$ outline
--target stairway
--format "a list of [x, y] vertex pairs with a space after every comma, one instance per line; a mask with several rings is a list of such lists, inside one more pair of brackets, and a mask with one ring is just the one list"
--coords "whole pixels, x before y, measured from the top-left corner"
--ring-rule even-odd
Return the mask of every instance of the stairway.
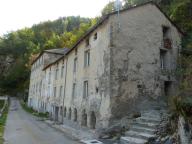
[[161, 119], [161, 112], [157, 110], [152, 110], [148, 111], [142, 112], [141, 117], [135, 119], [132, 124], [130, 128], [126, 133], [125, 131], [125, 136], [121, 137], [120, 142], [121, 140], [121, 144], [144, 144], [151, 138], [155, 137], [155, 132], [157, 128], [157, 127], [160, 123]]

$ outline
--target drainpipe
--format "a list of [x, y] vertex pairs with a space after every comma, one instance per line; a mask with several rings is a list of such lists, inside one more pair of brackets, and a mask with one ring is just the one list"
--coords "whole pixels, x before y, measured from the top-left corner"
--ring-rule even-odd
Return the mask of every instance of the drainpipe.
[[62, 118], [62, 123], [64, 123], [64, 102], [66, 89], [66, 82], [67, 74], [67, 70], [68, 58], [66, 58], [66, 65], [65, 78], [64, 91], [63, 101], [63, 105]]

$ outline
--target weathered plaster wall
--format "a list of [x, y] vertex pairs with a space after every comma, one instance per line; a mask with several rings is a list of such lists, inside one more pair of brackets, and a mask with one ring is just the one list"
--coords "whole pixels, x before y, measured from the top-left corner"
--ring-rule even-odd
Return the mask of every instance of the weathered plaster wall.
[[[162, 92], [164, 80], [168, 80], [167, 77], [161, 76], [160, 59], [160, 48], [162, 48], [163, 36], [162, 25], [169, 26], [171, 30], [172, 49], [168, 51], [168, 55], [167, 70], [175, 70], [177, 63], [178, 49], [180, 42], [180, 35], [176, 29], [154, 5], [150, 4], [144, 6], [129, 10], [121, 13], [119, 18], [120, 24], [120, 30], [118, 30], [118, 20], [117, 15], [110, 16], [110, 22], [113, 28], [112, 33], [113, 42], [111, 45], [111, 100], [110, 106], [112, 114], [112, 120], [121, 118], [123, 116], [128, 115], [135, 111], [135, 112], [153, 108], [157, 106], [156, 104], [161, 103], [159, 100], [163, 99], [163, 92]], [[173, 83], [177, 81], [174, 78]]]
[[[64, 105], [67, 109], [67, 112], [69, 112], [69, 108], [71, 108], [73, 112], [75, 107], [78, 112], [78, 123], [81, 124], [83, 110], [85, 110], [87, 117], [87, 123], [90, 128], [90, 118], [91, 112], [94, 112], [97, 118], [96, 127], [99, 128], [108, 126], [108, 120], [110, 116], [110, 111], [109, 104], [110, 106], [109, 79], [110, 53], [108, 45], [109, 45], [109, 27], [105, 23], [97, 29], [89, 36], [90, 46], [86, 47], [84, 40], [77, 48], [77, 55], [75, 55], [75, 50], [67, 56], [67, 71], [66, 88], [64, 101]], [[90, 50], [90, 64], [88, 67], [84, 67], [84, 53], [86, 50]], [[83, 95], [83, 86], [86, 79], [88, 82], [88, 97], [84, 98]], [[77, 86], [76, 92], [74, 97], [72, 97], [72, 91], [73, 83], [76, 83], [76, 88]], [[74, 61], [75, 58], [77, 58], [77, 72], [73, 73]], [[94, 34], [97, 33], [97, 40], [94, 40]]]
[[39, 106], [40, 93], [41, 91], [40, 85], [42, 78], [42, 73], [43, 75], [42, 71], [44, 60], [44, 58], [43, 58], [45, 54], [43, 54], [32, 66], [30, 80], [29, 92], [29, 96], [28, 105], [34, 108], [34, 109], [39, 110], [38, 108]]
[[[60, 122], [62, 122], [64, 114], [64, 110], [66, 107], [66, 114], [65, 118], [69, 119], [69, 109], [71, 109], [71, 120], [74, 120], [75, 115], [74, 114], [75, 108], [77, 111], [77, 122], [80, 126], [82, 123], [82, 115], [84, 111], [87, 115], [87, 126], [91, 128], [91, 113], [94, 112], [96, 119], [96, 128], [98, 129], [108, 127], [108, 121], [110, 118], [110, 84], [110, 56], [109, 39], [110, 35], [108, 22], [106, 21], [103, 25], [90, 34], [89, 39], [90, 46], [86, 47], [86, 40], [82, 41], [77, 47], [77, 48], [67, 55], [62, 59], [56, 63], [45, 69], [45, 73], [44, 84], [45, 89], [43, 90], [44, 102], [48, 105], [46, 111], [49, 111], [54, 118], [56, 114], [54, 110], [55, 107], [60, 107], [59, 111], [58, 116]], [[90, 65], [87, 67], [84, 66], [84, 61], [85, 53], [88, 49], [90, 52]], [[88, 95], [85, 99], [83, 95], [84, 87], [84, 81], [88, 81]], [[74, 59], [77, 58], [77, 69], [74, 73]], [[74, 97], [72, 93], [73, 87], [73, 83], [77, 84], [76, 85], [76, 89]], [[55, 79], [56, 69], [58, 69], [57, 74], [57, 79]], [[56, 95], [54, 98], [54, 88], [56, 88]], [[61, 75], [62, 70], [62, 66], [64, 66], [63, 75]], [[63, 88], [60, 96], [60, 89], [61, 85]], [[97, 38], [95, 41], [94, 36], [97, 32]], [[48, 82], [49, 77], [51, 77], [51, 81]], [[51, 76], [49, 76], [50, 70], [51, 72]]]
[[57, 59], [62, 56], [60, 55], [44, 52], [41, 57], [39, 57], [37, 61], [34, 63], [33, 63], [31, 71], [30, 81], [29, 92], [29, 96], [28, 105], [32, 107], [36, 110], [40, 111], [44, 111], [43, 106], [44, 98], [43, 86], [45, 82], [44, 83], [45, 73], [43, 70], [44, 66], [45, 66], [51, 62], [52, 62], [56, 59]]
[[[43, 103], [43, 110], [51, 113], [54, 118], [56, 114], [54, 109], [59, 108], [58, 115], [59, 120], [61, 123], [65, 114], [64, 110], [66, 107], [66, 115], [64, 119], [69, 119], [71, 109], [71, 120], [74, 120], [75, 114], [74, 115], [75, 108], [77, 111], [77, 123], [81, 126], [83, 119], [82, 115], [84, 112], [87, 116], [87, 126], [91, 128], [91, 113], [94, 113], [96, 117], [96, 129], [99, 130], [106, 128], [114, 124], [115, 120], [118, 120], [125, 116], [129, 115], [134, 112], [157, 107], [165, 97], [163, 97], [164, 93], [162, 91], [164, 81], [171, 81], [176, 85], [176, 78], [171, 76], [162, 75], [160, 65], [160, 50], [162, 47], [163, 36], [162, 29], [162, 25], [169, 26], [171, 29], [172, 49], [167, 52], [167, 62], [166, 67], [169, 71], [175, 69], [177, 65], [177, 58], [180, 39], [179, 33], [176, 29], [155, 6], [150, 4], [139, 7], [120, 13], [120, 30], [119, 28], [117, 15], [113, 15], [89, 35], [90, 46], [86, 47], [86, 39], [81, 42], [76, 48], [59, 61], [42, 71], [42, 66], [32, 72], [30, 83], [30, 94], [29, 99], [33, 98], [34, 101], [32, 106], [39, 110], [38, 103]], [[90, 64], [88, 67], [84, 67], [84, 52], [90, 49]], [[84, 81], [88, 81], [88, 97], [83, 97], [84, 85]], [[41, 80], [43, 81], [41, 95], [35, 91], [37, 85]], [[52, 60], [44, 62], [47, 64], [56, 58], [45, 55], [45, 60]], [[74, 59], [77, 58], [77, 71], [74, 73]], [[76, 90], [73, 97], [73, 83], [76, 83]], [[63, 77], [61, 75], [61, 71], [63, 65], [64, 67]], [[97, 40], [94, 40], [94, 34], [97, 33]], [[57, 79], [55, 79], [56, 69], [58, 69], [57, 74]], [[54, 89], [56, 86], [56, 96], [54, 96]], [[60, 87], [64, 87], [60, 95]]]

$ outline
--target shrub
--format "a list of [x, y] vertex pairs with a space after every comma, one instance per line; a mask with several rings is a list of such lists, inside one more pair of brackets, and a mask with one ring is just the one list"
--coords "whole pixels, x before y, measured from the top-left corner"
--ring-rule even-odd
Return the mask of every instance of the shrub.
[[177, 96], [172, 97], [171, 102], [172, 109], [176, 115], [181, 115], [185, 117], [185, 118], [189, 118], [192, 117], [192, 92], [190, 91], [184, 91], [186, 92], [182, 92]]

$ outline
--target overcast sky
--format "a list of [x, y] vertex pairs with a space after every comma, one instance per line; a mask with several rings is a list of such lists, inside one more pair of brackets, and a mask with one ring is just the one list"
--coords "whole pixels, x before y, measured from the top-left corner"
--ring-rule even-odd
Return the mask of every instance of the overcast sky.
[[83, 17], [94, 17], [100, 15], [100, 13], [102, 9], [110, 0], [0, 0], [0, 35], [5, 34], [8, 32], [26, 27], [29, 27], [40, 22], [48, 20], [52, 20], [65, 16], [77, 16], [79, 15]]

